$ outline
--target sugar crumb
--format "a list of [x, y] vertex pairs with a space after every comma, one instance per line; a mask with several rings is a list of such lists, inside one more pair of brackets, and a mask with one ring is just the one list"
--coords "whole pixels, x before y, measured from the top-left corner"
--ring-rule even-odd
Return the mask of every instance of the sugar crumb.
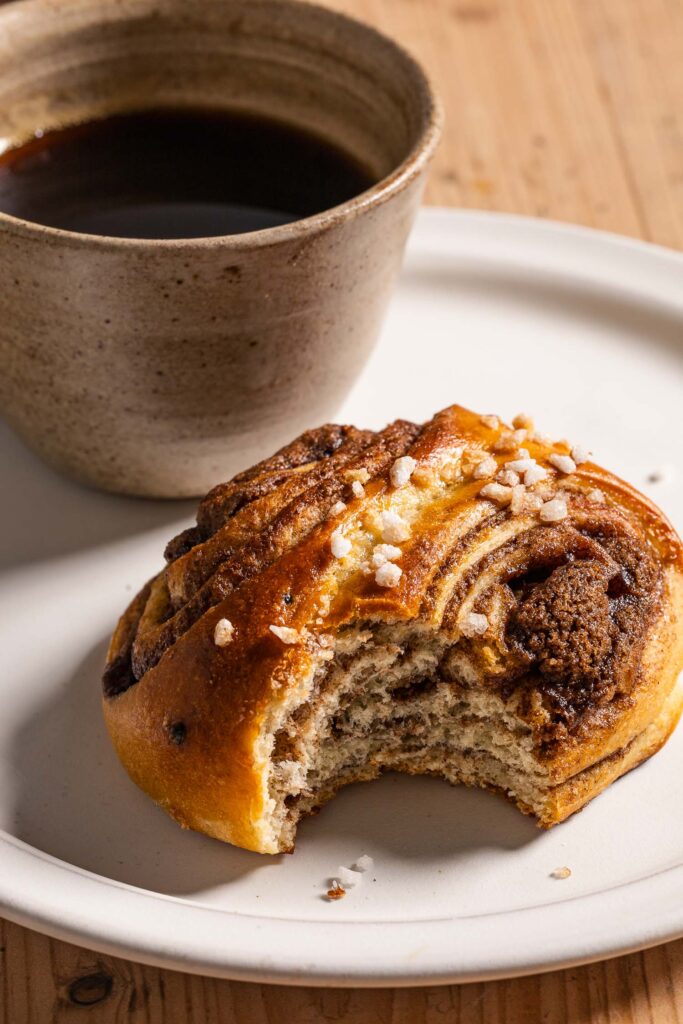
[[496, 460], [491, 456], [487, 454], [476, 466], [473, 472], [473, 478], [477, 480], [490, 478], [496, 473], [498, 466]]
[[387, 562], [392, 562], [401, 557], [402, 552], [399, 547], [389, 544], [379, 544], [374, 547], [371, 559], [371, 563], [374, 568], [378, 568]]
[[375, 581], [379, 586], [387, 588], [393, 588], [397, 586], [402, 575], [402, 570], [392, 562], [386, 561], [376, 569], [375, 576]]
[[512, 427], [519, 429], [523, 429], [531, 433], [534, 429], [534, 422], [531, 417], [524, 413], [519, 413], [514, 418], [512, 422]]
[[334, 557], [339, 559], [343, 558], [351, 551], [352, 545], [350, 540], [344, 536], [340, 527], [331, 534], [330, 541], [331, 550]]
[[352, 888], [362, 883], [363, 872], [343, 866], [339, 866], [338, 871], [338, 879], [342, 886], [346, 889]]
[[268, 629], [285, 644], [290, 645], [297, 643], [300, 639], [300, 634], [298, 630], [290, 627], [275, 625], [271, 624]]
[[514, 514], [537, 511], [543, 506], [543, 498], [538, 494], [527, 491], [525, 485], [519, 485], [513, 488], [513, 492], [512, 499], [510, 504], [511, 510]]
[[537, 467], [537, 462], [526, 453], [523, 456], [506, 462], [504, 468], [519, 473], [523, 473], [530, 469]]
[[525, 471], [524, 476], [524, 482], [525, 486], [532, 486], [546, 479], [547, 477], [547, 472], [543, 467], [536, 465]]
[[217, 647], [226, 647], [231, 643], [234, 637], [234, 627], [230, 620], [226, 618], [221, 618], [216, 624], [214, 631], [214, 642]]
[[527, 432], [524, 428], [513, 431], [503, 431], [498, 440], [494, 443], [493, 448], [494, 452], [509, 453], [516, 451], [527, 437]]
[[559, 497], [555, 497], [543, 504], [539, 512], [540, 518], [543, 522], [557, 522], [566, 518], [568, 514], [568, 510], [565, 500]]
[[493, 501], [500, 505], [506, 505], [510, 503], [512, 498], [512, 488], [496, 483], [491, 483], [484, 486], [479, 492], [480, 497]]
[[525, 509], [525, 504], [527, 496], [526, 487], [522, 484], [518, 484], [512, 487], [512, 496], [510, 505], [511, 511], [515, 514], [522, 513]]
[[589, 461], [592, 453], [586, 448], [580, 445], [574, 445], [571, 449], [571, 456], [577, 466], [585, 462]]
[[569, 474], [576, 472], [577, 465], [575, 461], [571, 456], [557, 453], [553, 453], [548, 456], [548, 462], [556, 469], [562, 473]]
[[363, 872], [371, 870], [374, 865], [374, 859], [370, 856], [366, 854], [362, 854], [356, 861], [353, 867], [356, 871]]
[[489, 626], [489, 621], [486, 615], [471, 612], [464, 616], [459, 624], [461, 633], [467, 638], [484, 635]]
[[382, 540], [391, 543], [400, 543], [406, 540], [410, 537], [410, 527], [402, 517], [396, 512], [392, 510], [385, 510], [380, 515], [380, 525]]
[[391, 485], [396, 488], [403, 486], [409, 482], [412, 475], [416, 468], [417, 464], [416, 460], [410, 456], [403, 456], [396, 459], [391, 468], [390, 475]]

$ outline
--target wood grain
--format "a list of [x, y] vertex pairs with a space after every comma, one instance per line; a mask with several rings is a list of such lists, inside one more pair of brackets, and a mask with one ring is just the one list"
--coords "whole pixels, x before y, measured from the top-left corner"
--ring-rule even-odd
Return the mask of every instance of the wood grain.
[[[427, 202], [522, 213], [581, 223], [681, 248], [683, 234], [683, 0], [334, 0], [332, 6], [367, 19], [403, 42], [427, 65], [442, 95], [447, 113], [446, 131], [427, 192]], [[504, 982], [407, 990], [322, 990], [221, 982], [153, 969], [83, 950], [1, 921], [0, 1024], [32, 1024], [81, 1022], [151, 1024], [447, 1024], [683, 1024], [683, 941], [584, 968]]]
[[447, 119], [445, 134], [426, 195], [427, 202], [545, 216], [628, 234], [675, 247], [683, 246], [683, 10], [681, 0], [336, 0], [333, 7], [363, 16], [407, 45], [427, 66], [444, 101]]
[[0, 1024], [77, 1024], [84, 1021], [106, 1024], [318, 1024], [325, 1021], [341, 1024], [514, 1024], [677, 1024], [683, 1022], [683, 941], [595, 965], [538, 976], [491, 983], [406, 989], [362, 990], [295, 988], [219, 981], [150, 968], [92, 953], [5, 922], [1, 931], [4, 965], [0, 995]]

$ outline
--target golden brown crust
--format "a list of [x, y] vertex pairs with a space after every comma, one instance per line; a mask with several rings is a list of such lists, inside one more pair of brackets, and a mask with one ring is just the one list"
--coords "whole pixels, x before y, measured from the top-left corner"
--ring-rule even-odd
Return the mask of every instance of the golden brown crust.
[[539, 823], [545, 829], [563, 821], [582, 808], [611, 783], [644, 762], [661, 748], [674, 730], [683, 710], [683, 681], [678, 681], [669, 692], [660, 711], [624, 746], [605, 754], [601, 759], [551, 789], [542, 812], [537, 815]]
[[[547, 475], [527, 493], [565, 501], [568, 515], [558, 522], [543, 522], [537, 507], [513, 510], [480, 494], [490, 480], [477, 475], [476, 466], [488, 455], [501, 471], [521, 442], [505, 449], [510, 429], [454, 405], [422, 427], [399, 421], [379, 433], [331, 426], [307, 433], [269, 460], [212, 491], [199, 507], [198, 525], [167, 546], [168, 565], [131, 604], [113, 638], [105, 674], [104, 713], [116, 750], [134, 780], [183, 824], [249, 848], [266, 850], [259, 824], [267, 813], [261, 731], [266, 716], [318, 663], [320, 637], [361, 622], [417, 622], [459, 645], [505, 701], [514, 696], [534, 733], [536, 754], [556, 788], [558, 821], [614, 777], [605, 760], [632, 746], [648, 729], [672, 689], [682, 653], [676, 623], [683, 605], [683, 559], [680, 541], [662, 514], [642, 494], [588, 461], [566, 476], [548, 460], [570, 449], [528, 436], [522, 445]], [[392, 589], [379, 585], [366, 562], [382, 536], [382, 512], [397, 513], [410, 533], [401, 543], [400, 580]], [[417, 465], [409, 484], [394, 488], [390, 475], [394, 460], [408, 453]], [[221, 648], [214, 641], [215, 624], [224, 617], [235, 627], [232, 642]], [[331, 535], [340, 528], [353, 544], [347, 558], [334, 557]], [[471, 615], [487, 617], [486, 634], [468, 637], [463, 623]], [[297, 630], [298, 642], [286, 645], [269, 629], [273, 624]], [[584, 600], [584, 614], [572, 618], [571, 603]], [[591, 769], [591, 786], [570, 782]], [[340, 500], [347, 507], [329, 515]]]
[[[344, 440], [335, 448], [328, 444], [321, 459], [314, 458], [321, 446], [310, 438], [310, 459], [304, 457], [300, 440], [282, 452], [295, 451], [293, 463], [285, 469], [283, 452], [274, 457], [272, 471], [262, 464], [259, 473], [239, 482], [214, 489], [201, 504], [197, 520], [206, 538], [175, 559], [155, 582], [132, 648], [133, 674], [138, 679], [159, 660], [166, 649], [180, 638], [208, 609], [224, 599], [247, 579], [258, 575], [306, 539], [323, 522], [332, 505], [350, 492], [347, 474], [362, 467], [372, 474], [383, 473], [408, 446], [419, 428], [399, 420], [375, 435], [344, 427]], [[323, 428], [326, 440], [329, 428]]]

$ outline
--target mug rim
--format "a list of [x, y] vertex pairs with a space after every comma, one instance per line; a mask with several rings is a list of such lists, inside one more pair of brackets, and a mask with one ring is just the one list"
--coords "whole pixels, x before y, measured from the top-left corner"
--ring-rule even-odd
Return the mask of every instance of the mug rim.
[[[331, 21], [351, 25], [393, 50], [418, 88], [422, 119], [415, 142], [406, 155], [391, 171], [364, 191], [337, 205], [288, 223], [237, 234], [155, 239], [123, 237], [75, 231], [43, 224], [0, 211], [0, 228], [5, 225], [25, 235], [50, 238], [75, 246], [95, 246], [106, 249], [150, 249], [167, 250], [224, 246], [228, 241], [235, 250], [259, 249], [298, 239], [333, 227], [361, 214], [370, 208], [380, 205], [405, 188], [428, 164], [440, 140], [443, 121], [443, 106], [425, 68], [404, 46], [385, 33], [361, 20], [331, 9], [311, 0], [270, 0], [284, 8], [309, 7]], [[3, 21], [18, 14], [27, 18], [45, 6], [44, 0], [13, 0], [0, 8], [0, 28]], [[66, 0], [52, 0], [50, 6], [53, 10]]]

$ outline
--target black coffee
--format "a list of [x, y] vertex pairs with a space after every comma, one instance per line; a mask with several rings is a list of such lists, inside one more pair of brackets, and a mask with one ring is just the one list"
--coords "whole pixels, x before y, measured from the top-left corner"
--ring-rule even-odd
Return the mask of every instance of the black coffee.
[[245, 115], [201, 110], [155, 110], [116, 116], [52, 132], [6, 152], [0, 159], [0, 210], [40, 224], [92, 234], [151, 239], [204, 237], [241, 233], [287, 223], [340, 204], [368, 188], [376, 180], [349, 155], [314, 136], [279, 122]]

